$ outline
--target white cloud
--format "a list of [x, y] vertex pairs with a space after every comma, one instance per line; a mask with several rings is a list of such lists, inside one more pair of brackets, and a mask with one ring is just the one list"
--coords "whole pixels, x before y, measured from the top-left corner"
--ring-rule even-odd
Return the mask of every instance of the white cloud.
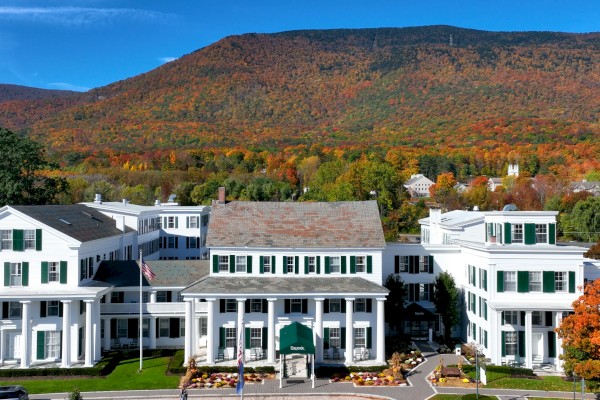
[[171, 14], [167, 14], [149, 10], [122, 8], [99, 8], [77, 7], [0, 7], [0, 19], [6, 19], [33, 22], [40, 22], [54, 25], [73, 26], [94, 25], [94, 24], [111, 22], [119, 18], [131, 20], [131, 19], [143, 21], [162, 21], [174, 16]]
[[164, 64], [165, 63], [171, 62], [177, 59], [177, 57], [161, 57], [160, 56], [159, 61]]
[[61, 82], [54, 82], [52, 83], [48, 83], [48, 87], [53, 89], [74, 91], [83, 92], [90, 90], [90, 89], [91, 88], [82, 86], [74, 85], [69, 83]]

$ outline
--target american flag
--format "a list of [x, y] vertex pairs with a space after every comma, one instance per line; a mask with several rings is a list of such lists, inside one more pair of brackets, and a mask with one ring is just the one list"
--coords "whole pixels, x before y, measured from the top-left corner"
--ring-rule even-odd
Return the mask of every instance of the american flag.
[[238, 365], [238, 379], [236, 387], [236, 392], [239, 396], [243, 394], [244, 378], [244, 370], [243, 361], [244, 357], [243, 340], [243, 330], [244, 332], [243, 325], [239, 330], [239, 336], [238, 355], [237, 359]]
[[142, 260], [141, 263], [141, 270], [145, 277], [149, 280], [151, 280], [155, 278], [156, 276], [155, 274], [147, 264]]

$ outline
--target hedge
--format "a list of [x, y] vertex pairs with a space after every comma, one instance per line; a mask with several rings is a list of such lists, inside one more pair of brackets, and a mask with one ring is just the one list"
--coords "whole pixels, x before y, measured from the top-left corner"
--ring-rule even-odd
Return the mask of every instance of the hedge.
[[316, 368], [315, 371], [316, 376], [322, 378], [328, 378], [333, 376], [337, 374], [339, 376], [346, 376], [352, 372], [367, 372], [378, 373], [390, 367], [386, 365], [380, 365], [378, 366], [367, 366], [363, 367], [353, 366], [345, 367], [347, 366], [321, 366]]

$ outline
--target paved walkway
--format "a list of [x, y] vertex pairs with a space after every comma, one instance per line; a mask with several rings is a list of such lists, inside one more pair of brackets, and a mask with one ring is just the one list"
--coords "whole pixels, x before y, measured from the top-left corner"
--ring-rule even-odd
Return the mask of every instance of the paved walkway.
[[[438, 355], [428, 344], [418, 342], [418, 346], [427, 360], [416, 368], [407, 376], [410, 386], [404, 387], [356, 387], [351, 383], [330, 383], [328, 379], [316, 379], [314, 390], [310, 379], [301, 379], [295, 378], [283, 383], [283, 388], [279, 389], [279, 379], [267, 380], [260, 384], [246, 384], [244, 388], [244, 398], [251, 400], [265, 399], [274, 400], [295, 398], [300, 399], [308, 397], [312, 400], [329, 400], [334, 398], [426, 400], [437, 393], [456, 394], [463, 394], [474, 393], [475, 389], [435, 387], [431, 386], [426, 378], [430, 375], [442, 359], [445, 365], [457, 364], [457, 355], [451, 354]], [[175, 400], [179, 399], [179, 390], [154, 390], [150, 391], [106, 392], [82, 393], [84, 399], [168, 399]], [[479, 393], [483, 395], [496, 396], [504, 400], [526, 399], [528, 397], [545, 397], [573, 399], [573, 392], [567, 392], [533, 391], [505, 389], [488, 389], [480, 388]], [[189, 389], [188, 399], [240, 398], [235, 393], [235, 389], [224, 389]], [[67, 393], [58, 393], [42, 395], [30, 395], [31, 400], [63, 400], [67, 398]], [[598, 399], [594, 394], [586, 394], [586, 399]], [[581, 393], [577, 393], [577, 399], [581, 399]]]

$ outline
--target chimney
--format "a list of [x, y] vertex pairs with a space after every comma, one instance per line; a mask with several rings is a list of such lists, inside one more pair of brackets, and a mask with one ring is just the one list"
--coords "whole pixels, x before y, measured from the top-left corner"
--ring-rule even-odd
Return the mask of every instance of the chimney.
[[101, 194], [97, 193], [96, 195], [95, 193], [94, 203], [98, 204], [102, 204], [102, 198]]
[[154, 205], [157, 206], [161, 206], [161, 203], [159, 199], [156, 199]]
[[225, 204], [226, 195], [225, 188], [226, 187], [219, 187], [218, 190], [218, 204]]
[[124, 198], [122, 200], [123, 205], [127, 205], [128, 204], [128, 200]]
[[439, 208], [430, 208], [429, 211], [430, 220], [431, 224], [438, 223], [442, 222], [441, 221], [441, 209]]

